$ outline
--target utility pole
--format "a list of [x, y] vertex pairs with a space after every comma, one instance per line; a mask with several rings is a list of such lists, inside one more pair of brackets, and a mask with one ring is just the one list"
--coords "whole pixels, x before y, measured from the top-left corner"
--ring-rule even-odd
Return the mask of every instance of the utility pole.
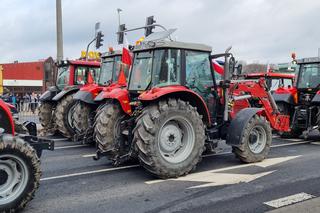
[[320, 48], [318, 48], [318, 56], [320, 59]]
[[120, 16], [120, 12], [122, 12], [122, 9], [118, 8], [117, 7], [118, 17], [118, 23], [119, 27], [121, 23]]
[[56, 0], [56, 23], [57, 41], [57, 61], [63, 60], [63, 40], [62, 23], [62, 13], [61, 4], [61, 0]]

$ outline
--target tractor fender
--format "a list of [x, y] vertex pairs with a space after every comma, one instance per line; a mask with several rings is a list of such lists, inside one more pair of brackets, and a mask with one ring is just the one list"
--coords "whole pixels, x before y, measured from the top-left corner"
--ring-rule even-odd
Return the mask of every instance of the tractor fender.
[[294, 96], [297, 92], [296, 88], [278, 88], [272, 95], [276, 103], [282, 102], [290, 104], [294, 104]]
[[259, 108], [246, 108], [239, 111], [236, 116], [231, 122], [228, 128], [228, 131], [226, 139], [226, 143], [229, 145], [233, 146], [237, 146], [240, 144], [236, 144], [241, 140], [238, 139], [242, 136], [244, 128], [242, 127], [246, 126], [249, 121], [253, 116], [257, 114], [261, 111], [263, 111], [263, 109]]
[[126, 87], [108, 87], [99, 93], [99, 95], [93, 100], [99, 102], [100, 102], [104, 100], [114, 100], [118, 101], [123, 111], [127, 114], [131, 115], [132, 111], [130, 103], [129, 94], [129, 93]]
[[43, 93], [40, 97], [40, 101], [43, 102], [48, 101], [52, 101], [53, 97], [57, 95], [60, 91], [56, 86], [52, 86], [54, 87], [49, 87], [49, 89]]
[[[0, 99], [0, 121], [1, 119], [0, 125], [0, 129], [2, 129], [5, 131], [2, 133], [12, 134], [13, 136], [15, 131], [14, 128], [14, 122], [12, 117], [11, 112], [9, 108], [6, 104], [5, 102]], [[0, 135], [2, 134], [0, 130]]]
[[318, 105], [320, 105], [320, 94], [318, 94], [318, 91], [313, 98], [311, 102], [312, 103]]
[[83, 87], [77, 92], [75, 94], [73, 98], [76, 100], [79, 100], [86, 103], [91, 104], [98, 104], [94, 102], [94, 98], [101, 92], [102, 89], [103, 88], [95, 84], [91, 84], [93, 85], [88, 85], [84, 87]]
[[67, 95], [71, 93], [73, 93], [79, 90], [79, 87], [77, 86], [73, 86], [71, 87], [67, 87], [63, 90], [58, 93], [58, 94], [54, 96], [52, 100], [54, 101], [58, 101], [60, 100]]
[[188, 87], [177, 85], [171, 85], [173, 86], [160, 87], [154, 88], [141, 94], [138, 99], [143, 102], [153, 101], [164, 97], [172, 97], [179, 98], [183, 100], [188, 101], [192, 106], [197, 107], [199, 114], [203, 116], [203, 119], [205, 123], [209, 126], [211, 125], [210, 114], [206, 103], [203, 99], [202, 97], [192, 90], [187, 88]]

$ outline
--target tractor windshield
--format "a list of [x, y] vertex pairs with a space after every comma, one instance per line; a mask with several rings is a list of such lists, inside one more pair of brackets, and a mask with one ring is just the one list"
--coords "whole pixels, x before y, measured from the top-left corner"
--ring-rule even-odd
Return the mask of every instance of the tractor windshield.
[[132, 67], [131, 76], [130, 74], [129, 90], [146, 90], [149, 85], [151, 81], [152, 61], [153, 56], [153, 51], [150, 51], [146, 52], [141, 52], [135, 53], [134, 60]]
[[58, 88], [61, 90], [65, 88], [69, 83], [70, 69], [70, 67], [68, 66], [60, 66], [62, 67], [58, 67], [57, 83], [56, 83]]
[[306, 88], [310, 88], [313, 89], [319, 86], [320, 82], [320, 63], [317, 63], [313, 64], [301, 64], [300, 66], [300, 70], [298, 78], [297, 87], [298, 88], [302, 89]]
[[133, 65], [130, 81], [129, 90], [146, 90], [151, 83], [153, 87], [159, 87], [171, 85], [180, 85], [181, 61], [181, 51], [177, 49], [161, 49], [152, 51], [136, 53]]
[[109, 84], [114, 81], [117, 81], [118, 75], [119, 75], [121, 59], [121, 56], [115, 56], [117, 57], [112, 57], [104, 59], [101, 66], [101, 70], [99, 80], [99, 85], [105, 85]]

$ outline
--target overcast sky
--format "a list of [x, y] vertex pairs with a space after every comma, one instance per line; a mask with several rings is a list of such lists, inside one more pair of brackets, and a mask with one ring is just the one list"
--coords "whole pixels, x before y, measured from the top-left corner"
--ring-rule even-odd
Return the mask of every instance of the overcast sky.
[[[285, 62], [290, 60], [290, 52], [295, 51], [299, 57], [317, 56], [320, 45], [320, 1], [310, 0], [219, 0], [115, 0], [62, 0], [64, 51], [64, 58], [78, 58], [94, 34], [94, 24], [100, 20], [102, 30], [105, 35], [104, 44], [100, 51], [105, 51], [110, 46], [116, 46], [116, 32], [118, 25], [116, 8], [122, 8], [121, 22], [126, 24], [128, 28], [144, 25], [146, 16], [154, 15], [158, 23], [170, 28], [178, 28], [173, 37], [180, 41], [203, 43], [212, 46], [214, 53], [221, 52], [231, 44], [236, 58], [249, 61], [270, 62]], [[0, 8], [1, 14], [0, 29], [1, 51], [0, 63], [12, 62], [16, 60], [21, 61], [31, 61], [45, 58], [49, 56], [56, 58], [55, 0], [1, 0]], [[139, 38], [139, 34], [128, 35], [129, 42], [133, 42]]]

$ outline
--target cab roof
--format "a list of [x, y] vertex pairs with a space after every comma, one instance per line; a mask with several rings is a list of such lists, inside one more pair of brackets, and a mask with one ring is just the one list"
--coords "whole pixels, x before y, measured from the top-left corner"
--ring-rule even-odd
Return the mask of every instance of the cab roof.
[[133, 52], [147, 50], [153, 49], [168, 48], [182, 49], [191, 50], [202, 51], [207, 52], [211, 52], [212, 50], [212, 48], [210, 46], [202, 44], [194, 43], [180, 42], [176, 41], [164, 40], [160, 40], [156, 41], [150, 41], [142, 42], [138, 45], [134, 46]]
[[298, 59], [297, 62], [299, 64], [315, 63], [320, 63], [320, 57], [310, 57], [306, 58]]
[[88, 60], [89, 61], [83, 60], [67, 60], [68, 63], [75, 65], [89, 66], [100, 67], [100, 61], [96, 61]]
[[109, 51], [110, 52], [105, 52], [101, 54], [101, 58], [107, 58], [111, 57], [120, 56], [122, 55], [122, 51], [120, 50], [116, 50], [111, 52]]

